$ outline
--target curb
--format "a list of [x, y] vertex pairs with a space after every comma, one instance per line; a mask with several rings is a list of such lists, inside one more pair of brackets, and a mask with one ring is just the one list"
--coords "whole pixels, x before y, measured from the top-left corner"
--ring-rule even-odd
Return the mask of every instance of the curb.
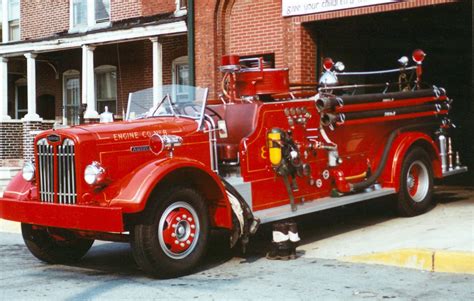
[[474, 274], [474, 252], [456, 251], [450, 251], [423, 249], [401, 249], [384, 252], [367, 254], [351, 256], [342, 258], [343, 261], [374, 264], [381, 264], [422, 270], [436, 272]]
[[21, 223], [17, 222], [10, 221], [2, 219], [0, 219], [0, 233], [4, 232], [5, 233], [11, 233], [20, 234], [21, 232]]

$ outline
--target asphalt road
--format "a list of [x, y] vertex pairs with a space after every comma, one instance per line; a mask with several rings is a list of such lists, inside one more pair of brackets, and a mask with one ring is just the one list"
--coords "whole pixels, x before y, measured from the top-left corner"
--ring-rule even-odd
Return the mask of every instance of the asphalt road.
[[[219, 234], [214, 236], [209, 253], [198, 271], [191, 275], [175, 279], [161, 280], [148, 278], [136, 267], [128, 244], [97, 242], [81, 262], [75, 265], [49, 265], [36, 260], [25, 247], [20, 234], [0, 232], [0, 300], [82, 300], [97, 299], [188, 300], [192, 299], [209, 300], [344, 300], [348, 299], [363, 300], [474, 300], [474, 275], [437, 273], [378, 265], [350, 263], [329, 259], [315, 258], [308, 247], [321, 241], [330, 240], [353, 231], [362, 231], [371, 225], [392, 222], [397, 217], [390, 210], [386, 210], [390, 200], [381, 200], [323, 212], [299, 219], [300, 230], [303, 240], [298, 259], [290, 261], [271, 261], [264, 258], [265, 252], [270, 246], [270, 230], [268, 226], [262, 228], [254, 239], [245, 258], [226, 249], [225, 237]], [[472, 206], [473, 189], [462, 189], [451, 191], [450, 198], [446, 200], [446, 192], [438, 193], [438, 210], [445, 210], [451, 206]]]
[[389, 299], [400, 300], [466, 300], [474, 298], [474, 275], [436, 273], [382, 266], [344, 263], [333, 260], [322, 260], [302, 258], [291, 261], [270, 261], [257, 255], [246, 259], [236, 257], [230, 258], [220, 255], [209, 256], [201, 270], [190, 276], [168, 280], [159, 280], [147, 278], [135, 267], [127, 244], [107, 243], [96, 245], [80, 264], [72, 266], [43, 264], [32, 257], [23, 245], [19, 234], [1, 233], [0, 264], [2, 268], [0, 279], [0, 300], [25, 300], [46, 299], [50, 300], [123, 299], [132, 299], [187, 300], [191, 299], [218, 300], [270, 300], [360, 299], [377, 300]]

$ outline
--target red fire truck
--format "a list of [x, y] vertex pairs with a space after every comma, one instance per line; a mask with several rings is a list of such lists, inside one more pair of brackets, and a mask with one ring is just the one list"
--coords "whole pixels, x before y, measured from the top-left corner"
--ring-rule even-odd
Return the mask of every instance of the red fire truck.
[[[20, 222], [24, 241], [33, 255], [48, 263], [64, 263], [80, 259], [86, 254], [95, 239], [130, 242], [136, 262], [146, 272], [163, 278], [189, 273], [203, 257], [211, 228], [223, 228], [229, 231], [232, 246], [239, 240], [245, 245], [260, 223], [270, 223], [326, 209], [395, 194], [400, 214], [407, 216], [421, 214], [432, 206], [433, 180], [466, 171], [451, 141], [448, 113], [452, 101], [442, 88], [427, 85], [421, 81], [424, 52], [417, 49], [413, 54], [414, 66], [408, 66], [408, 57], [401, 57], [398, 69], [366, 72], [345, 72], [343, 63], [326, 58], [323, 63], [324, 72], [318, 85], [301, 83], [289, 84], [288, 69], [274, 69], [263, 59], [242, 59], [234, 55], [222, 57], [222, 93], [218, 100], [208, 101], [206, 89], [183, 86], [165, 86], [130, 94], [127, 115], [124, 121], [59, 128], [43, 132], [35, 138], [35, 161], [26, 163], [21, 173], [13, 179], [0, 199], [0, 218]], [[395, 81], [378, 84], [364, 79], [383, 75], [395, 74]], [[354, 84], [351, 79], [364, 76], [363, 84]]]

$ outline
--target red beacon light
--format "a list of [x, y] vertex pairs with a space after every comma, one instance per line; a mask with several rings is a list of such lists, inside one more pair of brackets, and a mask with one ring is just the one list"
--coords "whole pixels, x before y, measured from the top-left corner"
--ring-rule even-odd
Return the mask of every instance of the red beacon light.
[[412, 56], [413, 61], [417, 63], [417, 64], [421, 64], [423, 61], [426, 55], [423, 50], [419, 49], [417, 49], [413, 51]]
[[163, 150], [164, 148], [164, 144], [163, 139], [160, 135], [156, 134], [155, 134], [151, 136], [149, 140], [150, 150], [156, 155], [160, 154]]
[[327, 57], [323, 59], [323, 66], [326, 71], [330, 71], [333, 68], [334, 64], [333, 60], [332, 59]]

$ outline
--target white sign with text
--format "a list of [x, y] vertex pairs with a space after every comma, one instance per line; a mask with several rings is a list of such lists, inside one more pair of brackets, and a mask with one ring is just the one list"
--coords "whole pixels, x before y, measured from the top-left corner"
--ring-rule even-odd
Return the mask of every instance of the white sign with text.
[[292, 16], [325, 12], [330, 11], [354, 8], [358, 7], [382, 4], [384, 3], [401, 2], [404, 0], [282, 0], [282, 16]]

